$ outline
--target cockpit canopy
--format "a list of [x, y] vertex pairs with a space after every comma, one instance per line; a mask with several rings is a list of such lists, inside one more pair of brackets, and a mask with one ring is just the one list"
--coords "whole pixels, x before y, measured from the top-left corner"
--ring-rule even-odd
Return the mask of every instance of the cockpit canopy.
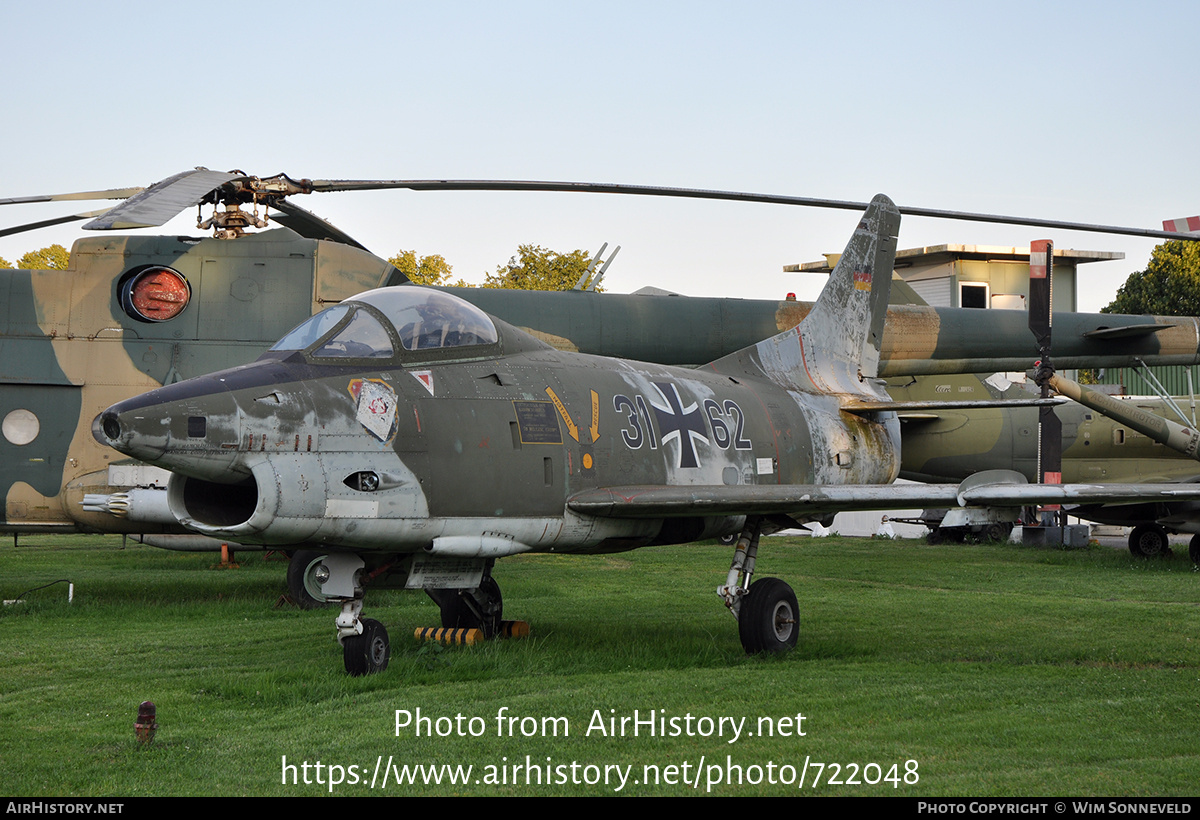
[[478, 308], [456, 297], [439, 291], [413, 286], [399, 286], [368, 291], [340, 304], [328, 308], [302, 323], [273, 346], [271, 351], [306, 351], [314, 359], [391, 359], [396, 353], [397, 344], [403, 351], [433, 351], [494, 344], [499, 340], [496, 328], [489, 316]]

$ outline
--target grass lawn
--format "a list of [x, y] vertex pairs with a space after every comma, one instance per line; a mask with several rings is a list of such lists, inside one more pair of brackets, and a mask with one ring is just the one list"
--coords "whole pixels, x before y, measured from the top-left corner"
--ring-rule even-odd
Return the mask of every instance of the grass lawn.
[[[412, 628], [438, 624], [437, 608], [421, 593], [369, 591], [364, 612], [388, 626], [394, 653], [386, 672], [365, 678], [347, 678], [333, 630], [334, 611], [274, 607], [284, 588], [285, 564], [244, 552], [239, 570], [212, 569], [212, 555], [169, 553], [107, 537], [45, 536], [0, 545], [0, 597], [26, 601], [0, 610], [0, 763], [6, 795], [18, 796], [501, 794], [790, 794], [931, 796], [1194, 795], [1200, 760], [1200, 578], [1185, 555], [1143, 562], [1107, 547], [1067, 552], [1007, 546], [926, 545], [916, 541], [768, 538], [760, 549], [759, 574], [783, 577], [795, 588], [804, 620], [798, 649], [784, 657], [746, 657], [715, 589], [724, 580], [732, 550], [710, 543], [598, 557], [520, 556], [497, 563], [507, 616], [531, 622], [531, 638], [443, 650], [411, 641]], [[157, 704], [159, 731], [152, 746], [139, 746], [132, 726], [143, 699]], [[66, 584], [24, 593], [59, 578], [75, 583], [75, 601], [68, 604]]]

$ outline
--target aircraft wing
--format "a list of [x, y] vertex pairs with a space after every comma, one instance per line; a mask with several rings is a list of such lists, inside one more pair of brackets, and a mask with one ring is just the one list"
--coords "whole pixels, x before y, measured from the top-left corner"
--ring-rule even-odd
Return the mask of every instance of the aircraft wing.
[[979, 409], [1008, 409], [1018, 407], [1032, 407], [1055, 406], [1067, 403], [1063, 397], [1040, 398], [1032, 397], [1026, 398], [993, 400], [989, 399], [944, 401], [935, 400], [887, 401], [854, 400], [844, 403], [840, 409], [852, 413], [867, 413], [883, 411], [921, 411]]
[[629, 518], [784, 514], [818, 516], [845, 511], [865, 511], [903, 508], [1008, 507], [1047, 504], [1075, 505], [1090, 504], [1123, 504], [1193, 500], [1200, 499], [1200, 485], [1086, 484], [1033, 485], [1018, 473], [1000, 470], [975, 474], [959, 484], [843, 485], [638, 486], [600, 488], [579, 492], [567, 500], [568, 507], [575, 512], [602, 517]]

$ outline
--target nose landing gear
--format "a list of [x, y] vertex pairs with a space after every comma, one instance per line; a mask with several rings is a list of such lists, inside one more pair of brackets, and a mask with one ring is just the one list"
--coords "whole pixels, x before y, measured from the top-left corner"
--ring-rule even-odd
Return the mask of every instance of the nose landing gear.
[[[305, 590], [317, 606], [328, 602], [340, 605], [341, 610], [336, 620], [338, 642], [342, 645], [344, 665], [348, 675], [359, 676], [385, 671], [390, 659], [390, 642], [387, 630], [380, 621], [362, 617], [364, 586], [374, 578], [377, 583], [384, 583], [391, 564], [376, 568], [370, 573], [364, 572], [365, 562], [358, 554], [334, 553], [322, 556], [314, 552], [299, 552], [292, 558], [297, 570], [289, 572], [289, 585], [295, 590]], [[498, 636], [513, 626], [502, 622], [503, 603], [499, 584], [490, 576], [490, 563], [477, 577], [478, 586], [468, 589], [426, 589], [440, 609], [443, 628], [455, 629], [479, 629], [487, 639]]]

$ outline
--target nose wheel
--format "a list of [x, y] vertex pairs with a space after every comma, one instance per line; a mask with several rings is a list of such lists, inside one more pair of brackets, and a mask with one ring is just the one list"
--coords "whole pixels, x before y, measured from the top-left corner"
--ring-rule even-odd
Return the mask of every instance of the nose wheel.
[[390, 646], [388, 634], [385, 627], [379, 621], [372, 619], [361, 619], [362, 633], [344, 638], [342, 643], [345, 669], [352, 676], [359, 676], [381, 672], [386, 669], [390, 658]]
[[390, 643], [386, 628], [378, 620], [361, 617], [364, 591], [363, 574], [365, 564], [360, 556], [348, 553], [334, 553], [323, 556], [298, 554], [293, 557], [293, 564], [302, 557], [304, 572], [297, 573], [301, 586], [307, 588], [318, 602], [340, 602], [341, 610], [336, 619], [338, 641], [342, 645], [345, 671], [353, 677], [381, 672], [387, 668], [390, 657]]

